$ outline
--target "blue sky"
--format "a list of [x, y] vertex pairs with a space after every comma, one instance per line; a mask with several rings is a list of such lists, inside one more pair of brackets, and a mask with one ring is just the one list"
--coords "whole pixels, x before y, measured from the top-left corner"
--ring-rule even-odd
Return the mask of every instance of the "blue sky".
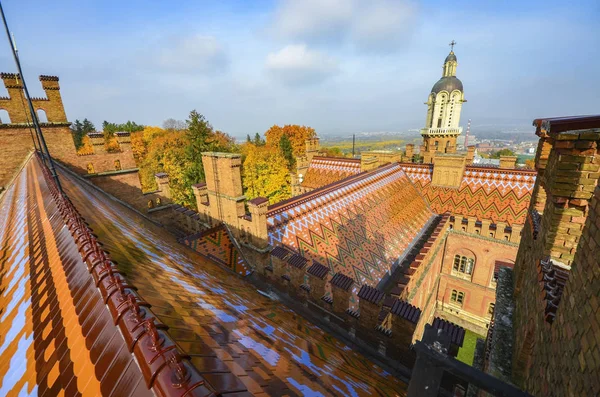
[[[516, 1], [302, 0], [241, 1], [62, 1], [4, 0], [3, 5], [16, 40], [33, 97], [43, 94], [36, 77], [40, 74], [60, 75], [63, 98], [69, 120], [88, 118], [98, 124], [105, 119], [118, 122], [130, 119], [142, 124], [160, 125], [165, 118], [185, 119], [192, 108], [206, 115], [215, 127], [237, 136], [262, 132], [274, 124], [307, 124], [324, 134], [421, 128], [425, 119], [425, 101], [432, 85], [438, 80], [450, 40], [457, 40], [458, 76], [464, 83], [466, 100], [461, 124], [471, 117], [474, 126], [492, 121], [527, 123], [535, 117], [597, 113], [600, 108], [600, 75], [597, 71], [600, 63], [600, 2]], [[5, 37], [0, 40], [0, 70], [15, 71]]]

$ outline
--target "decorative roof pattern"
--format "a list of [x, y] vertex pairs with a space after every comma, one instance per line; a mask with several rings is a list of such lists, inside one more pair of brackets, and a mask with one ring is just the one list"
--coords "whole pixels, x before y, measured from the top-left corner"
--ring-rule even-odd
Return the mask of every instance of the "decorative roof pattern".
[[317, 261], [329, 267], [331, 274], [341, 273], [355, 280], [357, 287], [363, 284], [376, 285], [396, 260], [412, 242], [432, 214], [426, 203], [398, 164], [391, 164], [355, 176], [269, 207], [267, 221], [270, 244], [286, 246], [306, 257]]
[[536, 177], [536, 172], [532, 171], [501, 169], [494, 169], [471, 166], [466, 167], [461, 185], [456, 189], [434, 186], [430, 185], [434, 166], [404, 163], [400, 165], [429, 203], [433, 211], [439, 213], [448, 212], [465, 216], [473, 216], [479, 219], [490, 219], [494, 222], [506, 222], [510, 224], [524, 224]]
[[214, 388], [225, 396], [229, 393], [282, 396], [319, 395], [406, 395], [406, 385], [342, 343], [279, 303], [257, 293], [255, 288], [228, 271], [190, 250], [186, 250], [161, 228], [147, 222], [142, 217], [117, 203], [106, 199], [101, 192], [67, 175], [62, 175], [63, 186], [74, 203], [81, 211], [129, 281], [138, 287], [138, 294], [152, 306], [152, 310], [161, 321], [169, 327], [169, 333], [185, 353], [189, 354], [191, 362]]
[[311, 161], [307, 171], [303, 178], [301, 185], [303, 187], [314, 189], [333, 183], [361, 172], [361, 164], [359, 159], [340, 158], [330, 157], [314, 157]]
[[242, 276], [247, 276], [252, 273], [252, 269], [244, 259], [234, 242], [226, 227], [222, 224], [205, 231], [182, 238], [180, 242], [196, 251], [201, 255], [209, 259]]

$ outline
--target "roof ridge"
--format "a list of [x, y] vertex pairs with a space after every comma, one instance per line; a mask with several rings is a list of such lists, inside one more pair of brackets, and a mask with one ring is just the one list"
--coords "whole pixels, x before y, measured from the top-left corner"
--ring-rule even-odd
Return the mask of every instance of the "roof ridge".
[[355, 175], [352, 175], [339, 181], [333, 183], [277, 203], [269, 206], [267, 213], [267, 218], [291, 206], [299, 205], [318, 197], [360, 181], [379, 173], [383, 173], [397, 167], [400, 171], [404, 172], [398, 163], [391, 163], [369, 171], [365, 171]]
[[342, 161], [346, 162], [350, 162], [359, 164], [361, 163], [361, 159], [348, 158], [342, 157], [319, 156], [318, 156], [314, 156], [311, 162], [314, 160], [321, 160], [338, 161], [342, 162]]

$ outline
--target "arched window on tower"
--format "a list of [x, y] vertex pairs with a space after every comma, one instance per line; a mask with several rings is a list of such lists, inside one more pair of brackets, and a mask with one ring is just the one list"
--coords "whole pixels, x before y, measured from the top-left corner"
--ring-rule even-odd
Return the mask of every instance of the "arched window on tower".
[[451, 274], [458, 277], [470, 280], [472, 276], [474, 270], [475, 260], [473, 257], [464, 255], [457, 254], [454, 258]]
[[47, 116], [45, 110], [41, 109], [38, 109], [36, 112], [37, 118], [40, 123], [47, 123], [48, 121]]
[[10, 124], [11, 122], [8, 111], [4, 109], [0, 109], [0, 124]]

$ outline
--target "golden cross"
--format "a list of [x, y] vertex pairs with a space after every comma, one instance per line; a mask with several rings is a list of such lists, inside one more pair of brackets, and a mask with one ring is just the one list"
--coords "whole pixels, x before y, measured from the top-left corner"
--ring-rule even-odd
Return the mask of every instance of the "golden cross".
[[457, 44], [453, 39], [449, 44], [451, 47], [451, 51], [453, 51], [453, 47]]

